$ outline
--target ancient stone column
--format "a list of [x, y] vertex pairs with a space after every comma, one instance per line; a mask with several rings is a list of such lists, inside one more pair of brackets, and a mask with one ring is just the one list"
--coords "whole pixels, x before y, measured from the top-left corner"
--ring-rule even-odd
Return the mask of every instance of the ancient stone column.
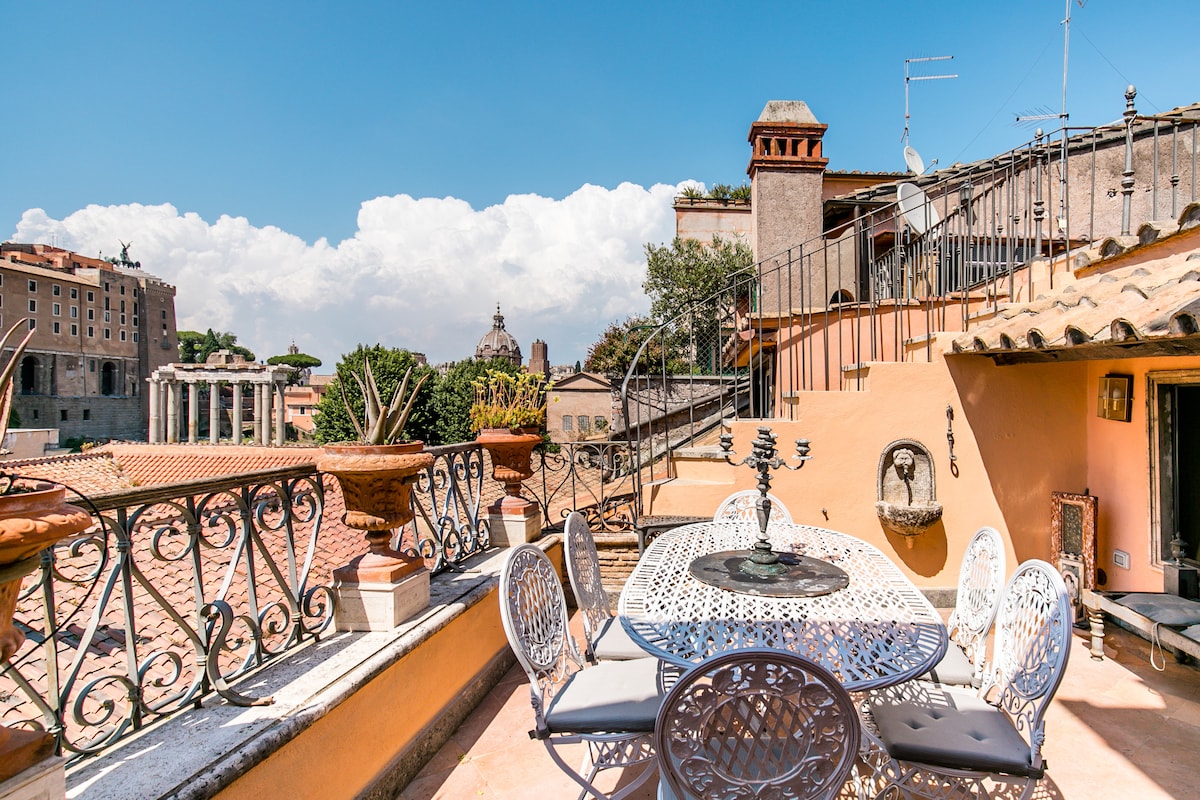
[[213, 445], [219, 443], [221, 418], [220, 417], [220, 386], [218, 382], [212, 381], [209, 384], [210, 395], [209, 400], [209, 424], [210, 428], [209, 439]]
[[272, 409], [271, 404], [272, 398], [271, 385], [266, 382], [259, 385], [259, 390], [262, 397], [262, 404], [261, 435], [259, 439], [259, 444], [263, 446], [269, 446], [271, 442], [271, 421]]
[[167, 406], [166, 421], [167, 425], [166, 436], [167, 443], [179, 443], [179, 408], [181, 400], [181, 387], [179, 383], [173, 380], [167, 384]]
[[233, 390], [232, 401], [232, 438], [233, 444], [237, 445], [241, 444], [242, 436], [242, 382], [233, 380], [232, 385]]
[[188, 443], [196, 443], [198, 436], [199, 414], [199, 395], [198, 386], [194, 380], [189, 380], [187, 384], [188, 408]]
[[284, 446], [286, 442], [285, 402], [285, 385], [280, 382], [276, 382], [273, 386], [275, 397], [275, 420], [276, 424], [275, 437], [275, 446]]
[[261, 384], [255, 383], [251, 383], [253, 395], [253, 412], [254, 426], [253, 424], [254, 437], [257, 443], [262, 444], [262, 399]]
[[160, 384], [158, 379], [152, 376], [148, 379], [149, 385], [149, 422], [148, 439], [150, 443], [162, 443], [162, 435], [161, 401]]

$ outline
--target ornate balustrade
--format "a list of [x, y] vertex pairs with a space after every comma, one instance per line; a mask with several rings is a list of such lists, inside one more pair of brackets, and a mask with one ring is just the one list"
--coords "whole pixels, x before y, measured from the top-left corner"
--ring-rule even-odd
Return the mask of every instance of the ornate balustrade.
[[27, 641], [0, 674], [5, 723], [54, 731], [65, 756], [87, 755], [156, 719], [216, 694], [236, 704], [270, 703], [270, 699], [233, 690], [231, 683], [287, 651], [312, 641], [331, 624], [334, 598], [329, 582], [329, 560], [336, 555], [320, 537], [327, 491], [312, 467], [289, 467], [216, 479], [101, 494], [77, 502], [90, 509], [98, 521], [82, 535], [42, 552], [40, 569], [25, 581], [16, 617]]
[[491, 485], [490, 479], [485, 482], [485, 453], [475, 442], [468, 442], [428, 448], [427, 452], [434, 454], [435, 462], [419, 478], [413, 492], [413, 502], [416, 507], [413, 525], [405, 529], [399, 548], [406, 552], [420, 555], [433, 572], [440, 572], [487, 548], [489, 543], [485, 503], [504, 492]]
[[524, 485], [541, 504], [545, 525], [557, 528], [571, 511], [577, 510], [584, 514], [592, 531], [630, 531], [634, 529], [632, 460], [629, 446], [625, 441], [567, 442], [558, 446], [557, 451], [550, 450], [534, 455], [535, 475]]
[[[42, 553], [40, 569], [26, 579], [15, 618], [27, 641], [0, 673], [0, 724], [50, 730], [67, 758], [85, 757], [164, 717], [217, 696], [240, 706], [272, 702], [246, 686], [245, 676], [331, 631], [335, 596], [330, 572], [366, 548], [361, 532], [340, 524], [341, 501], [336, 482], [306, 464], [217, 478], [93, 495], [75, 502], [91, 511], [97, 521], [86, 533]], [[414, 492], [415, 519], [403, 532], [399, 547], [421, 556], [434, 573], [453, 568], [489, 547], [486, 506], [504, 492], [491, 478], [484, 451], [472, 442], [433, 448], [434, 464], [420, 477]], [[543, 455], [524, 491], [539, 501], [548, 527], [560, 521], [571, 508], [589, 508], [592, 524], [611, 530], [629, 527], [628, 456], [619, 443], [575, 443]]]

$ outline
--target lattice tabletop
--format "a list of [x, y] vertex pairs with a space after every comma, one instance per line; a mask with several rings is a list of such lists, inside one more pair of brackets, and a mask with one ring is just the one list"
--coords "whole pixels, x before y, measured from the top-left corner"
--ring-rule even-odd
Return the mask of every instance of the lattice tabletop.
[[898, 683], [926, 672], [943, 655], [948, 638], [939, 613], [893, 563], [876, 547], [848, 535], [816, 527], [778, 523], [768, 532], [774, 549], [825, 560], [847, 571], [851, 583], [839, 592], [815, 597], [774, 598], [734, 592], [702, 583], [689, 574], [689, 565], [696, 557], [725, 550], [749, 548], [759, 536], [756, 525], [724, 521], [688, 525], [663, 533], [647, 548], [621, 594], [618, 612], [626, 629], [649, 653], [685, 667], [730, 649], [763, 646], [789, 650], [820, 663], [835, 674], [849, 691], [859, 691]]

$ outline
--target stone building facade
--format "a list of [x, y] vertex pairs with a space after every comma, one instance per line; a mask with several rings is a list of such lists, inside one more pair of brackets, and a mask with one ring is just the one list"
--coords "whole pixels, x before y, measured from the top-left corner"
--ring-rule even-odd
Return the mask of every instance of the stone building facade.
[[552, 441], [559, 443], [597, 439], [607, 439], [612, 428], [615, 400], [611, 380], [597, 373], [580, 372], [556, 382], [550, 391], [548, 399], [546, 427]]
[[115, 261], [92, 258], [46, 244], [5, 243], [0, 246], [0, 321], [6, 328], [23, 319], [35, 332], [14, 379], [14, 407], [22, 425], [34, 427], [57, 427], [63, 440], [78, 436], [99, 439], [144, 439], [149, 415], [144, 382], [154, 370], [178, 358], [174, 302], [175, 288], [141, 269], [140, 264], [129, 260], [127, 246]]

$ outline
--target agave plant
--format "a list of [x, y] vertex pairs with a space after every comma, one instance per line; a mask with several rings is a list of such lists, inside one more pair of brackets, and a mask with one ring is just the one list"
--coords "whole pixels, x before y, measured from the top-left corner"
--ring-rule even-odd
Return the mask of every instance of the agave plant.
[[[0, 447], [7, 432], [12, 403], [13, 387], [13, 380], [22, 355], [35, 332], [34, 328], [30, 330], [16, 346], [12, 354], [0, 373]], [[11, 338], [21, 326], [27, 324], [27, 319], [21, 319], [8, 330], [0, 341], [0, 352], [1, 354]]]
[[342, 399], [361, 443], [368, 445], [385, 445], [397, 442], [400, 438], [413, 408], [418, 392], [430, 375], [423, 375], [409, 392], [408, 387], [413, 369], [409, 367], [394, 393], [390, 403], [384, 404], [369, 361], [364, 358], [364, 370], [365, 380], [352, 372], [352, 376], [362, 392], [365, 410], [365, 420], [360, 424], [345, 394], [344, 385], [342, 389]]

